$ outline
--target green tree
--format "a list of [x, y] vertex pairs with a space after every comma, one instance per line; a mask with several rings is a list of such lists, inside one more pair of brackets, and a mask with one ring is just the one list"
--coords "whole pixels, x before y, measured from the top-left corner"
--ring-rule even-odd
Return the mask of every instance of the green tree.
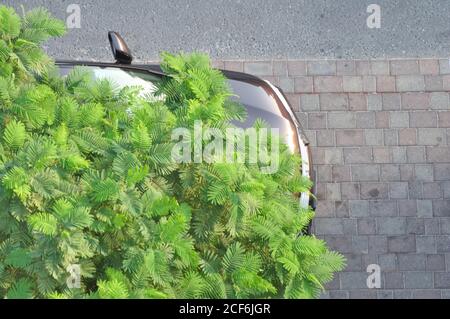
[[[41, 9], [31, 11], [21, 18], [11, 8], [0, 6], [0, 296], [10, 298], [304, 298], [317, 297], [326, 282], [344, 266], [344, 257], [329, 250], [323, 240], [299, 233], [313, 219], [314, 211], [300, 207], [297, 194], [309, 190], [311, 182], [302, 177], [299, 171], [301, 159], [281, 144], [279, 168], [274, 174], [263, 174], [260, 169], [263, 163], [175, 163], [171, 154], [174, 144], [170, 135], [176, 127], [185, 127], [192, 131], [195, 121], [201, 120], [204, 126], [225, 132], [231, 121], [245, 119], [244, 109], [229, 98], [231, 93], [226, 80], [220, 71], [211, 68], [209, 58], [201, 54], [162, 55], [162, 67], [167, 75], [158, 85], [155, 96], [142, 96], [138, 87], [119, 88], [109, 80], [95, 80], [88, 70], [76, 67], [66, 78], [60, 78], [52, 61], [39, 46], [43, 40], [64, 34], [64, 25]], [[81, 265], [81, 288], [69, 288], [66, 283], [68, 266]], [[259, 120], [254, 126], [260, 130], [264, 124]]]

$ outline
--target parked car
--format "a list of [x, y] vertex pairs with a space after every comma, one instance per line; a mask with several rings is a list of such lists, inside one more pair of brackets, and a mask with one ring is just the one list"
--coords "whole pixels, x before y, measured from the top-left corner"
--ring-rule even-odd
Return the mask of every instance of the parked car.
[[[273, 128], [278, 128], [285, 141], [290, 148], [301, 155], [302, 161], [301, 169], [302, 175], [314, 180], [310, 147], [301, 125], [282, 90], [268, 81], [245, 73], [221, 70], [228, 80], [231, 88], [240, 103], [245, 106], [248, 116], [244, 123], [236, 123], [239, 127], [246, 128], [251, 127], [257, 118], [263, 119]], [[91, 69], [95, 77], [103, 78], [104, 77], [113, 79], [120, 86], [139, 85], [151, 91], [154, 87], [154, 83], [165, 76], [159, 64], [131, 64], [132, 56], [126, 44], [120, 35], [115, 32], [109, 32], [108, 36], [111, 46], [112, 52], [116, 62], [114, 63], [83, 61], [55, 61], [63, 75], [68, 73], [74, 66], [84, 66]], [[303, 207], [310, 205], [315, 210], [316, 203], [315, 198], [308, 193], [301, 193], [299, 200]]]

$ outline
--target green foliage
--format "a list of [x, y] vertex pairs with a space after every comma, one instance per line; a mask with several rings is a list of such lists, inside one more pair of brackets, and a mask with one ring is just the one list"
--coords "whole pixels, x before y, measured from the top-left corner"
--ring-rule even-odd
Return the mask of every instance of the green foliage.
[[[220, 71], [211, 68], [208, 57], [202, 54], [176, 55], [164, 53], [162, 66], [167, 75], [158, 84], [155, 96], [143, 97], [137, 88], [121, 88], [106, 80], [95, 80], [85, 68], [75, 68], [65, 79], [57, 76], [52, 63], [38, 46], [43, 40], [64, 34], [63, 24], [40, 9], [27, 13], [21, 20], [12, 9], [0, 6], [0, 208], [0, 297], [12, 298], [316, 298], [323, 287], [344, 264], [343, 256], [328, 250], [323, 240], [299, 234], [315, 215], [310, 209], [299, 207], [298, 192], [307, 191], [312, 184], [299, 173], [300, 159], [281, 144], [280, 168], [273, 174], [262, 174], [260, 167], [264, 163], [174, 163], [171, 154], [174, 142], [170, 137], [174, 128], [183, 127], [193, 130], [195, 121], [202, 120], [205, 127], [223, 131], [232, 125], [230, 121], [245, 119], [243, 108], [229, 99], [231, 93], [226, 80]], [[81, 271], [81, 288], [67, 288], [68, 266], [79, 264]]]

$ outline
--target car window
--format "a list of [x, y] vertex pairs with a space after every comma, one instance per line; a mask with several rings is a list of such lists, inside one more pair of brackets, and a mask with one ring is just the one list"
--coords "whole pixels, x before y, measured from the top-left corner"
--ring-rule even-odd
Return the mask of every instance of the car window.
[[[92, 73], [95, 79], [107, 79], [113, 83], [117, 84], [119, 87], [132, 86], [138, 86], [142, 88], [141, 94], [145, 95], [154, 93], [156, 89], [155, 83], [159, 81], [160, 77], [152, 74], [143, 72], [111, 67], [85, 66], [82, 67], [87, 68], [92, 71]], [[60, 66], [60, 72], [62, 76], [66, 76], [74, 66]]]

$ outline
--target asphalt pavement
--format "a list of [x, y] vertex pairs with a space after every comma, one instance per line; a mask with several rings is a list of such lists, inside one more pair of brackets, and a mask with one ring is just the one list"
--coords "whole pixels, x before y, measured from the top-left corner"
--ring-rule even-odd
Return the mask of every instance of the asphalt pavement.
[[[126, 1], [112, 0], [71, 0], [67, 1], [21, 0], [0, 0], [2, 2], [19, 8], [21, 4], [27, 9], [39, 6], [46, 7], [59, 18], [66, 20], [73, 11], [67, 12], [68, 5], [75, 3], [80, 7], [80, 28], [72, 28], [64, 38], [50, 41], [47, 46], [48, 51], [54, 58], [112, 60], [106, 32], [113, 29], [123, 35], [137, 60], [144, 61], [157, 59], [160, 50], [189, 52], [195, 50], [207, 52], [214, 58], [234, 59], [301, 58], [346, 58], [351, 59], [368, 58], [413, 57], [446, 57], [450, 55], [450, 1], [446, 0], [258, 0], [207, 0], [199, 1], [177, 0]], [[370, 29], [367, 25], [367, 6], [373, 3], [380, 5], [381, 27]]]

